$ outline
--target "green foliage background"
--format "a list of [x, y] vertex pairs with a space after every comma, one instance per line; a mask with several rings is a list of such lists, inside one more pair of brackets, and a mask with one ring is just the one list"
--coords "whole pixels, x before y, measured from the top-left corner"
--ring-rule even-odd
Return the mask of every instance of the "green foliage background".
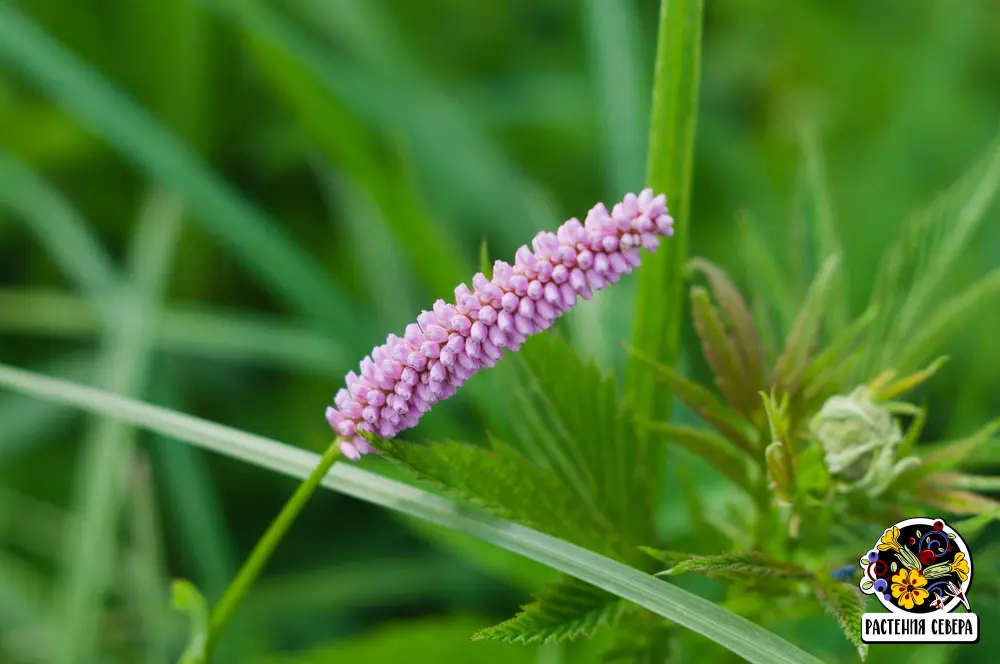
[[[633, 0], [467, 2], [456, 0], [292, 0], [284, 3], [234, 0], [2, 0], [0, 15], [0, 361], [95, 384], [318, 451], [330, 440], [321, 412], [346, 372], [372, 347], [475, 271], [483, 237], [491, 257], [509, 257], [536, 232], [642, 186], [657, 2]], [[910, 213], [956, 179], [994, 138], [1000, 117], [1000, 2], [707, 2], [690, 224], [689, 251], [722, 265], [743, 285], [753, 276], [736, 219], [747, 214], [761, 230], [791, 289], [803, 290], [814, 270], [792, 220], [802, 177], [801, 134], [820, 137], [854, 316], [866, 305], [880, 257]], [[132, 453], [131, 432], [4, 392], [0, 403], [0, 661], [39, 661], [61, 647], [50, 630], [68, 615], [97, 635], [108, 661], [162, 661], [183, 627], [180, 617], [157, 612], [167, 575], [192, 579], [214, 600], [292, 489], [291, 480], [143, 435]], [[466, 643], [473, 631], [508, 617], [552, 573], [473, 541], [340, 496], [322, 492], [289, 534], [220, 651], [220, 661], [399, 661], [581, 661], [592, 653], [580, 644], [561, 649]], [[952, 360], [918, 395], [932, 406], [925, 437], [941, 440], [967, 435], [1000, 413], [1000, 352], [994, 340], [1000, 307], [987, 307], [947, 345]], [[574, 312], [558, 325], [578, 350], [621, 377], [636, 304], [634, 277]], [[711, 504], [714, 474], [684, 453], [672, 453], [662, 516], [665, 530], [694, 539], [686, 549], [712, 551], [711, 534], [685, 522], [692, 492]], [[477, 378], [458, 397], [426, 417], [418, 437], [480, 441], [493, 413], [488, 380]], [[850, 661], [855, 656], [831, 617], [790, 615], [787, 632], [823, 658]], [[1000, 209], [993, 208], [951, 279], [963, 284], [1000, 266]], [[101, 335], [102, 304], [116, 299], [117, 263], [142, 285], [143, 300], [128, 303], [134, 325]], [[85, 597], [90, 566], [111, 566], [119, 585], [107, 609], [62, 598]], [[911, 655], [925, 661], [977, 661], [974, 648], [872, 649], [870, 662]], [[682, 367], [708, 383], [696, 340], [687, 328]], [[699, 578], [679, 584], [721, 599], [718, 584]], [[114, 505], [117, 482], [126, 508], [123, 524], [104, 519]], [[126, 546], [103, 557], [93, 532]], [[725, 661], [721, 649], [695, 650], [705, 661]], [[1000, 647], [995, 634], [983, 633], [982, 650]]]

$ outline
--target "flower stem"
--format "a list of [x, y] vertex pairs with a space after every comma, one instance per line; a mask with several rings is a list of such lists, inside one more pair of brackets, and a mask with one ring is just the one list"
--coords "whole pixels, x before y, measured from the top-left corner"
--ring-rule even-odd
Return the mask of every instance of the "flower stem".
[[318, 464], [309, 476], [297, 489], [265, 532], [236, 576], [212, 611], [209, 620], [209, 628], [204, 650], [204, 662], [208, 661], [211, 651], [270, 558], [275, 549], [331, 468], [341, 455], [339, 447], [335, 441], [326, 451]]

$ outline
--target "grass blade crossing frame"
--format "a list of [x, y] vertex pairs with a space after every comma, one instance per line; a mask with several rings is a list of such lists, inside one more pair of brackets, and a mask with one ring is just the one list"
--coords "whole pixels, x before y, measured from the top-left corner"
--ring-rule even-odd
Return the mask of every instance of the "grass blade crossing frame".
[[[760, 664], [820, 664], [821, 661], [769, 631], [705, 599], [642, 572], [582, 548], [525, 527], [476, 513], [426, 491], [382, 477], [354, 464], [337, 463], [321, 482], [324, 486], [356, 498], [471, 535], [534, 560], [582, 580], [646, 608], [716, 642], [749, 661]], [[320, 456], [269, 439], [102, 391], [0, 365], [0, 384], [39, 397], [121, 419], [138, 426], [300, 479], [308, 477], [317, 465]]]

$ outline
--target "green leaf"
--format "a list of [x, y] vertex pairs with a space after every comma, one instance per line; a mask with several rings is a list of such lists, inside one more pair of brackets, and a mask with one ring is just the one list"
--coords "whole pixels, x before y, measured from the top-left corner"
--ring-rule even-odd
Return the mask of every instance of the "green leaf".
[[[828, 189], [825, 165], [820, 141], [813, 126], [807, 125], [799, 132], [803, 159], [802, 167], [805, 219], [812, 232], [812, 251], [808, 253], [815, 258], [815, 266], [820, 266], [831, 257], [843, 255], [843, 246], [837, 232], [835, 217]], [[833, 337], [842, 333], [848, 322], [847, 284], [839, 278], [831, 285], [829, 298], [824, 317], [828, 334]]]
[[791, 504], [795, 493], [794, 478], [794, 469], [790, 452], [787, 445], [779, 441], [774, 441], [765, 448], [765, 459], [767, 472], [770, 485], [780, 500], [786, 504]]
[[652, 371], [650, 372], [656, 381], [663, 384], [706, 422], [714, 427], [737, 447], [752, 458], [756, 458], [753, 444], [744, 432], [745, 425], [738, 415], [721, 403], [707, 388], [687, 379], [668, 367], [657, 363], [633, 349], [629, 349], [633, 356], [644, 362]]
[[[177, 191], [194, 212], [191, 217], [233, 250], [254, 275], [260, 275], [269, 288], [341, 336], [361, 341], [363, 326], [357, 317], [364, 314], [309, 253], [304, 250], [273, 220], [247, 201], [232, 187], [226, 183], [147, 111], [132, 102], [106, 79], [56, 42], [37, 24], [10, 3], [0, 3], [0, 58], [53, 98], [155, 179]], [[346, 311], [351, 311], [351, 325], [344, 324]]]
[[966, 460], [974, 456], [977, 451], [988, 443], [993, 436], [1000, 432], [1000, 418], [989, 423], [967, 438], [935, 448], [921, 457], [921, 464], [901, 474], [894, 483], [897, 487], [917, 486], [920, 479], [935, 473], [960, 467]]
[[674, 576], [690, 572], [720, 579], [740, 585], [758, 585], [762, 580], [789, 581], [812, 578], [812, 572], [794, 563], [777, 559], [760, 552], [740, 552], [717, 555], [700, 555], [658, 550], [648, 547], [638, 547], [644, 552], [668, 567], [657, 576]]
[[800, 383], [819, 334], [821, 321], [839, 262], [839, 256], [832, 256], [823, 263], [811, 285], [799, 312], [785, 341], [784, 351], [775, 364], [773, 381], [782, 386], [787, 393], [795, 394]]
[[704, 460], [738, 486], [752, 494], [754, 488], [748, 476], [746, 457], [735, 451], [732, 444], [726, 438], [709, 430], [657, 422], [649, 425], [645, 431], [654, 438], [658, 437], [669, 443], [677, 444]]
[[[647, 259], [639, 275], [635, 327], [633, 343], [637, 350], [668, 367], [675, 366], [679, 357], [683, 306], [683, 274], [687, 250], [695, 131], [699, 91], [703, 0], [662, 0], [660, 7], [650, 125], [646, 183], [657, 193], [665, 193], [675, 222], [675, 236], [665, 242], [658, 252]], [[670, 394], [658, 392], [645, 366], [633, 358], [627, 373], [627, 393], [635, 405], [638, 418], [645, 420], [658, 419], [669, 414]]]
[[879, 389], [873, 397], [873, 400], [882, 401], [889, 401], [903, 394], [916, 388], [935, 374], [941, 366], [947, 362], [949, 358], [943, 357], [934, 361], [931, 365], [924, 369], [904, 378], [889, 384]]
[[805, 371], [803, 380], [808, 393], [819, 395], [830, 385], [836, 386], [839, 378], [845, 375], [844, 366], [849, 363], [849, 358], [878, 317], [878, 307], [873, 304], [829, 343], [809, 364]]
[[867, 370], [873, 372], [890, 365], [906, 371], [934, 354], [939, 334], [946, 335], [953, 329], [945, 312], [970, 311], [985, 294], [996, 287], [995, 276], [989, 277], [971, 290], [982, 290], [980, 295], [969, 294], [965, 303], [961, 295], [931, 313], [931, 308], [937, 300], [937, 294], [979, 228], [1000, 186], [1000, 134], [982, 157], [952, 186], [928, 205], [924, 205], [910, 219], [896, 244], [889, 249], [882, 260], [872, 299], [881, 309], [877, 338], [870, 346]]
[[720, 267], [702, 258], [694, 258], [687, 264], [690, 270], [703, 273], [707, 279], [713, 295], [719, 304], [725, 322], [732, 331], [745, 375], [745, 386], [754, 394], [765, 388], [764, 367], [764, 356], [757, 330], [752, 314], [739, 291], [724, 270]]
[[188, 616], [190, 625], [190, 633], [188, 639], [188, 644], [180, 659], [180, 664], [202, 664], [205, 660], [205, 647], [208, 633], [209, 611], [208, 603], [198, 589], [188, 581], [182, 580], [175, 580], [172, 585], [172, 604], [175, 609], [184, 613]]
[[852, 586], [830, 582], [825, 580], [814, 583], [814, 591], [819, 602], [824, 607], [825, 611], [835, 617], [845, 635], [856, 647], [863, 662], [866, 658], [868, 653], [868, 645], [861, 640], [861, 625], [865, 607], [864, 597]]
[[555, 643], [573, 640], [581, 636], [591, 638], [599, 628], [614, 625], [625, 611], [628, 605], [617, 597], [569, 576], [547, 586], [538, 594], [534, 603], [524, 606], [516, 616], [493, 627], [481, 630], [473, 638], [477, 640], [487, 640], [511, 643], [534, 644]]
[[518, 354], [505, 359], [494, 371], [498, 380], [495, 389], [506, 409], [505, 420], [497, 423], [512, 431], [509, 442], [537, 464], [550, 469], [575, 492], [583, 507], [616, 527], [627, 540], [638, 541], [651, 537], [653, 506], [657, 496], [664, 451], [660, 445], [652, 445], [638, 433], [631, 408], [619, 398], [613, 378], [603, 376], [594, 364], [583, 360], [575, 350], [557, 335], [550, 333], [531, 338]]
[[[353, 464], [337, 463], [323, 480], [323, 486], [353, 497], [472, 535], [537, 561], [636, 604], [711, 639], [745, 659], [758, 664], [819, 664], [819, 660], [774, 634], [702, 598], [615, 561], [569, 543], [522, 526], [471, 512], [449, 501], [413, 487], [378, 476]], [[307, 478], [320, 460], [316, 454], [281, 444], [269, 439], [102, 391], [0, 365], [0, 384], [25, 393], [119, 419], [174, 438], [299, 479]]]
[[930, 357], [957, 332], [962, 329], [980, 308], [989, 303], [995, 303], [1000, 295], [1000, 269], [993, 271], [961, 292], [949, 298], [928, 314], [915, 331], [905, 339], [898, 349], [894, 366], [904, 369], [914, 366]]
[[756, 405], [756, 394], [749, 391], [745, 380], [746, 372], [735, 344], [729, 335], [707, 292], [703, 288], [695, 286], [691, 290], [692, 314], [696, 331], [700, 339], [705, 357], [713, 372], [717, 386], [732, 408], [749, 416]]
[[385, 457], [410, 471], [416, 478], [453, 497], [476, 505], [495, 515], [613, 555], [622, 550], [613, 534], [594, 519], [573, 493], [553, 472], [537, 466], [510, 446], [494, 439], [490, 450], [471, 445], [452, 442], [419, 445], [397, 440], [373, 438], [372, 443]]
[[779, 253], [763, 236], [757, 226], [745, 211], [738, 216], [738, 228], [740, 237], [741, 257], [745, 262], [747, 270], [746, 275], [751, 288], [751, 300], [756, 317], [758, 328], [762, 331], [765, 346], [770, 352], [772, 339], [763, 332], [771, 329], [769, 304], [774, 303], [781, 330], [790, 329], [796, 312], [796, 303], [795, 296], [785, 272], [776, 259]]

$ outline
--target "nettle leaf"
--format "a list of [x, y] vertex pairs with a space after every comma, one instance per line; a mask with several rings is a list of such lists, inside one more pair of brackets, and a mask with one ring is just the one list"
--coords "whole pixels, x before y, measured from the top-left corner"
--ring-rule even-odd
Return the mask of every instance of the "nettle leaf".
[[745, 423], [737, 414], [720, 402], [710, 390], [682, 376], [671, 368], [656, 362], [630, 348], [631, 353], [651, 367], [656, 381], [666, 386], [707, 423], [713, 426], [738, 448], [752, 458], [756, 458], [755, 446], [744, 432]]
[[619, 554], [622, 548], [606, 524], [599, 523], [595, 516], [553, 472], [538, 466], [511, 447], [494, 439], [491, 449], [453, 442], [417, 444], [402, 441], [372, 438], [373, 445], [388, 459], [410, 471], [417, 479], [432, 485], [447, 495], [469, 502], [495, 515], [548, 533], [608, 554]]
[[795, 394], [802, 380], [820, 330], [820, 324], [830, 291], [837, 275], [839, 256], [832, 256], [823, 263], [809, 288], [808, 292], [789, 333], [786, 338], [783, 352], [775, 364], [773, 382], [782, 387], [788, 394]]
[[792, 503], [795, 490], [793, 468], [790, 452], [788, 446], [778, 441], [774, 441], [765, 450], [765, 460], [769, 483], [779, 500], [787, 505]]
[[764, 368], [764, 355], [754, 318], [740, 292], [722, 268], [704, 259], [696, 258], [689, 261], [689, 269], [704, 274], [714, 297], [719, 304], [726, 325], [731, 329], [744, 371], [745, 386], [750, 393], [755, 393], [765, 387]]
[[516, 616], [495, 626], [482, 630], [474, 635], [473, 639], [528, 644], [537, 644], [570, 641], [582, 636], [590, 639], [600, 627], [615, 625], [630, 606], [618, 597], [571, 577], [566, 577], [542, 589], [536, 597], [536, 601], [523, 607]]
[[863, 662], [866, 658], [868, 653], [868, 647], [861, 639], [861, 624], [865, 608], [864, 596], [851, 585], [836, 583], [825, 580], [818, 580], [814, 585], [814, 591], [818, 600], [827, 612], [835, 617], [845, 635], [856, 647]]
[[776, 580], [789, 581], [812, 578], [813, 574], [805, 568], [797, 564], [775, 558], [759, 552], [740, 552], [718, 555], [700, 555], [658, 550], [648, 547], [638, 547], [644, 552], [668, 567], [656, 576], [674, 576], [689, 572], [697, 573], [745, 586], [757, 586], [763, 581], [772, 581]]
[[805, 391], [809, 397], [821, 396], [824, 390], [831, 386], [836, 386], [842, 377], [849, 374], [851, 358], [855, 355], [860, 342], [877, 319], [879, 310], [876, 305], [872, 305], [848, 326], [821, 351], [815, 357], [805, 370], [803, 380]]
[[647, 433], [655, 438], [661, 438], [667, 442], [677, 444], [704, 460], [738, 486], [751, 493], [755, 490], [749, 478], [746, 457], [736, 451], [729, 440], [711, 430], [657, 422], [648, 426]]
[[696, 331], [701, 341], [704, 354], [708, 363], [712, 369], [717, 385], [731, 407], [749, 416], [752, 411], [751, 399], [748, 399], [744, 381], [745, 372], [734, 342], [729, 336], [720, 316], [712, 303], [707, 291], [695, 285], [691, 290], [692, 314]]
[[989, 423], [968, 438], [934, 447], [929, 453], [925, 452], [918, 465], [903, 472], [894, 481], [893, 486], [902, 489], [909, 487], [919, 486], [924, 478], [930, 475], [960, 467], [990, 441], [1000, 430], [1000, 418]]
[[[982, 157], [953, 185], [929, 204], [921, 206], [906, 225], [898, 241], [886, 252], [878, 275], [872, 301], [879, 304], [881, 311], [877, 338], [870, 348], [870, 366], [896, 366], [906, 370], [909, 364], [924, 361], [920, 356], [924, 352], [931, 354], [937, 345], [936, 334], [950, 327], [943, 315], [929, 313], [939, 291], [981, 224], [1000, 186], [1000, 135]], [[923, 331], [932, 318], [938, 331]], [[944, 305], [936, 311], [941, 312], [950, 307]], [[953, 314], [966, 307], [952, 309]]]
[[921, 322], [918, 328], [901, 342], [895, 364], [903, 368], [913, 366], [930, 356], [964, 326], [971, 317], [978, 312], [983, 305], [991, 302], [995, 307], [1000, 291], [1000, 269], [991, 272], [987, 275], [959, 293], [950, 297], [943, 302]]
[[559, 335], [549, 333], [532, 338], [523, 347], [521, 352], [508, 358], [498, 368], [506, 372], [498, 394], [507, 400], [509, 415], [503, 424], [514, 432], [513, 444], [539, 465], [550, 469], [577, 494], [581, 503], [634, 541], [647, 537], [652, 529], [652, 514], [659, 478], [654, 469], [662, 466], [663, 446], [650, 444], [638, 433], [632, 410], [620, 399], [613, 377], [603, 377], [595, 364], [584, 361]]

